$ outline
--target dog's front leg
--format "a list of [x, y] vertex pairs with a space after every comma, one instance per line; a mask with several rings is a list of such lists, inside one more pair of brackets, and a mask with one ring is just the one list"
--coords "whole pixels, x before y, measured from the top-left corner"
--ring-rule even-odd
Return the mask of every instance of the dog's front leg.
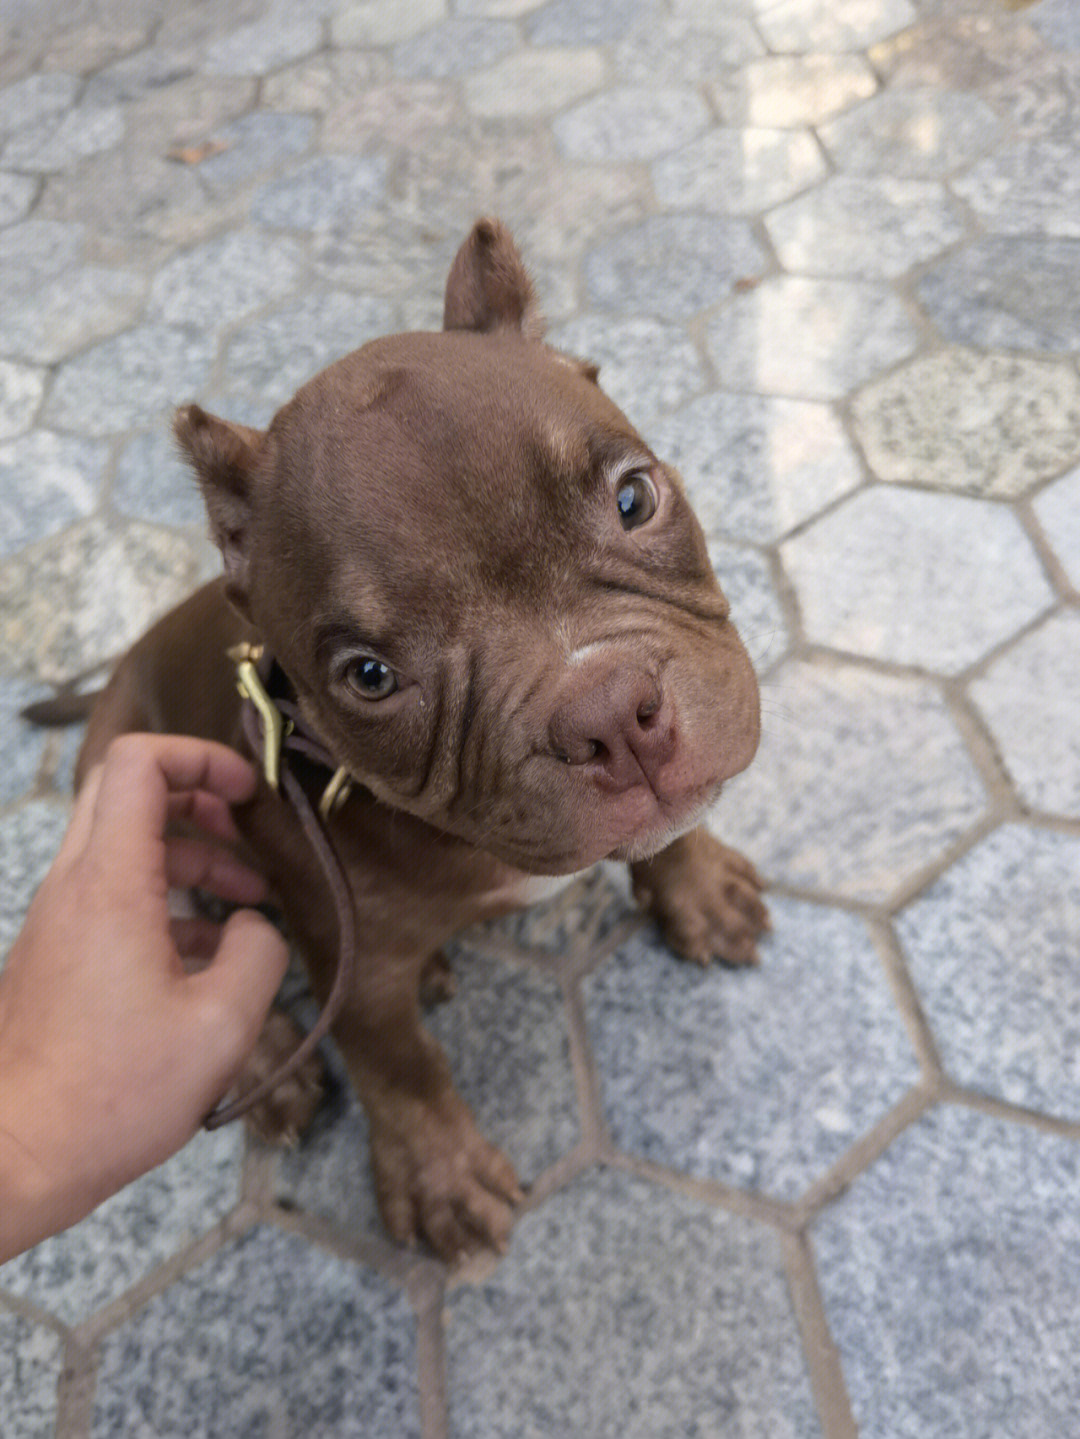
[[666, 941], [677, 954], [705, 965], [715, 958], [729, 965], [756, 964], [759, 960], [757, 942], [762, 932], [769, 928], [768, 913], [760, 895], [764, 885], [752, 864], [737, 852], [723, 845], [705, 829], [699, 827], [684, 835], [650, 859], [631, 863], [630, 871], [635, 899], [659, 921]]

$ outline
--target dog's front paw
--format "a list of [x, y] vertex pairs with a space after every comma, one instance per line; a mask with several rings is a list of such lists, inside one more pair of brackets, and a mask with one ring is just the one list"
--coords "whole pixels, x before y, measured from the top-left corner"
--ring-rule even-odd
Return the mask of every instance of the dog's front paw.
[[441, 1259], [451, 1265], [484, 1247], [505, 1253], [513, 1220], [513, 1208], [525, 1197], [513, 1168], [506, 1156], [482, 1136], [463, 1101], [452, 1091], [431, 1105], [407, 1097], [387, 1105], [383, 1117], [372, 1116], [370, 1146], [376, 1193], [383, 1220], [391, 1237], [405, 1244], [423, 1238]]
[[651, 859], [631, 865], [634, 894], [641, 906], [657, 918], [667, 943], [677, 954], [705, 965], [715, 958], [729, 965], [754, 965], [760, 961], [757, 944], [762, 932], [770, 928], [768, 913], [760, 895], [765, 885], [750, 862], [737, 852], [724, 846], [703, 828], [683, 836]]
[[[313, 1119], [323, 1094], [323, 1063], [318, 1054], [314, 1052], [294, 1071], [246, 1113], [245, 1122], [258, 1138], [269, 1144], [293, 1145]], [[270, 1013], [254, 1049], [249, 1056], [237, 1081], [237, 1096], [243, 1097], [269, 1076], [296, 1051], [304, 1037], [303, 1030], [282, 1010], [273, 1009]]]

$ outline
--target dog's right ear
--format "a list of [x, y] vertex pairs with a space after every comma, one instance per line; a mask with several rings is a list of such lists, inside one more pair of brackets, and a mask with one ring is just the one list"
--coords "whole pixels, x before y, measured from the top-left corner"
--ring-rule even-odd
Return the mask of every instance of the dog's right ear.
[[175, 413], [173, 428], [178, 443], [193, 467], [207, 508], [212, 536], [224, 557], [226, 596], [242, 614], [249, 617], [249, 536], [255, 475], [264, 438], [263, 432], [219, 419], [191, 403]]
[[532, 283], [510, 231], [496, 218], [479, 219], [456, 255], [447, 281], [444, 311], [444, 329], [489, 332], [497, 330], [519, 330], [526, 339], [541, 339], [544, 329]]

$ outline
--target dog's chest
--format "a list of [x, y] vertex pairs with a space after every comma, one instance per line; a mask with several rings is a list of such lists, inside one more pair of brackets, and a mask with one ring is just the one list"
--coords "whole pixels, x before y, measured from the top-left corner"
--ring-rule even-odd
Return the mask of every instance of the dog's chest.
[[553, 898], [577, 880], [584, 871], [552, 876], [539, 876], [503, 867], [494, 886], [485, 892], [480, 901], [484, 918], [493, 917], [533, 906]]

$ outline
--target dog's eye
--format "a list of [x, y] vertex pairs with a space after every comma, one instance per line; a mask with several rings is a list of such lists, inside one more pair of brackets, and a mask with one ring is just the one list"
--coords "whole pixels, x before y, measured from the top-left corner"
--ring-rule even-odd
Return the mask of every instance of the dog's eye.
[[620, 484], [616, 494], [616, 503], [623, 528], [629, 531], [645, 523], [655, 514], [658, 503], [657, 492], [650, 478], [644, 473], [636, 472], [627, 476]]
[[381, 700], [393, 693], [397, 687], [397, 680], [393, 671], [380, 661], [371, 657], [365, 656], [351, 661], [345, 671], [345, 680], [350, 689], [363, 698], [370, 700]]

